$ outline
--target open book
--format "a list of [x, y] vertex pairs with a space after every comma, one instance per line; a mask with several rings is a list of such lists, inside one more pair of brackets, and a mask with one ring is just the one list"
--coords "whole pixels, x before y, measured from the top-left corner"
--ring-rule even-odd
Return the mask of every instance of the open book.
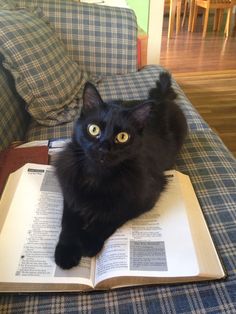
[[47, 165], [27, 164], [9, 176], [0, 204], [0, 292], [13, 291], [17, 292], [30, 291], [74, 291], [94, 289], [107, 289], [119, 287], [138, 285], [185, 282], [219, 279], [225, 277], [225, 273], [218, 256], [196, 197], [188, 176], [175, 171], [166, 172], [169, 184], [152, 210], [135, 219], [130, 221], [117, 230], [106, 242], [101, 252], [95, 258], [82, 258], [80, 265], [69, 270], [62, 270], [54, 263], [54, 250], [59, 237], [63, 200], [59, 185], [55, 176], [53, 167]]

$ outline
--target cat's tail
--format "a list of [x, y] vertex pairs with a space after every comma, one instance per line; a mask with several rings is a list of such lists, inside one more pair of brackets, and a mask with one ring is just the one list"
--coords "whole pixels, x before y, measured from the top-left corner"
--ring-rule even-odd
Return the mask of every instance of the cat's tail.
[[156, 87], [151, 89], [149, 92], [149, 99], [156, 100], [154, 101], [161, 102], [167, 100], [173, 100], [175, 99], [177, 95], [173, 89], [172, 87], [171, 76], [169, 72], [165, 71], [164, 71], [160, 73], [158, 82], [157, 80], [156, 83]]

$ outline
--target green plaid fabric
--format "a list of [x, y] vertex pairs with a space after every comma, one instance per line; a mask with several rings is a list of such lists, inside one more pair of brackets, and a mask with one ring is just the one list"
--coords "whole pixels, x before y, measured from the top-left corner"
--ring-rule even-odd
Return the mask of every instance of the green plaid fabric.
[[25, 135], [26, 130], [28, 126], [28, 122], [29, 118], [27, 113], [24, 109], [24, 103], [22, 99], [18, 95], [15, 91], [14, 86], [14, 82], [6, 72], [1, 64], [1, 57], [0, 60], [0, 124], [0, 151], [7, 147], [11, 142], [19, 140], [23, 140]]
[[55, 125], [66, 122], [72, 121], [79, 111], [79, 97], [82, 92], [84, 84], [89, 77], [80, 70], [78, 64], [73, 61], [68, 57], [64, 46], [47, 24], [41, 19], [37, 17], [32, 13], [23, 10], [13, 11], [4, 10], [0, 12], [0, 52], [4, 57], [3, 65], [11, 72], [15, 80], [17, 91], [27, 103], [27, 109], [34, 118], [40, 123], [44, 125]]
[[18, 7], [40, 7], [43, 13], [48, 19], [50, 23], [50, 27], [53, 28], [65, 45], [70, 57], [79, 64], [79, 68], [90, 73], [103, 74], [109, 75], [112, 74], [123, 74], [137, 71], [137, 28], [136, 17], [133, 11], [129, 9], [99, 6], [95, 4], [79, 3], [79, 1], [61, 0], [20, 0], [15, 1]]

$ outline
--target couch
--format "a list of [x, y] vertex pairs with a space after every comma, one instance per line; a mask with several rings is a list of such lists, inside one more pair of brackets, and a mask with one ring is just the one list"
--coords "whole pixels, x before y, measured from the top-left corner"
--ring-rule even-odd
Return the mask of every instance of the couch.
[[[76, 293], [0, 294], [0, 313], [7, 313], [235, 313], [236, 309], [236, 161], [218, 136], [202, 118], [184, 94], [173, 77], [173, 86], [178, 95], [177, 102], [186, 116], [188, 124], [189, 132], [175, 166], [176, 169], [189, 175], [193, 185], [212, 236], [227, 273], [227, 278], [223, 280], [208, 282], [172, 285], [160, 285], [133, 287], [102, 292]], [[134, 99], [145, 99], [148, 89], [154, 85], [162, 68], [161, 66], [148, 65], [137, 72], [137, 27], [134, 12], [128, 9], [106, 7], [72, 1], [54, 0], [21, 0], [17, 3], [22, 7], [31, 4], [38, 6], [48, 20], [51, 27], [66, 47], [69, 57], [77, 63], [81, 69], [96, 76], [96, 84], [104, 100], [113, 98]], [[26, 141], [54, 138], [70, 137], [73, 126], [73, 120], [52, 125], [47, 125], [40, 123], [29, 114], [25, 100], [19, 95], [15, 85], [15, 79], [4, 65], [4, 58], [0, 53], [0, 110], [1, 114], [0, 135], [0, 146], [2, 150], [15, 141], [21, 140]]]

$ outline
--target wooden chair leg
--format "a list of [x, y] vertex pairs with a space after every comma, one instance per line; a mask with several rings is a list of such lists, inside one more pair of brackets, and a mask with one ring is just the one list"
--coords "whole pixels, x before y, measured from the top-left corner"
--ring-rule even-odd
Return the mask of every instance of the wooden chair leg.
[[198, 6], [195, 4], [193, 12], [192, 22], [191, 25], [192, 23], [191, 28], [191, 32], [194, 32], [194, 30], [196, 23], [197, 16], [198, 10]]
[[184, 12], [182, 20], [182, 24], [181, 25], [183, 29], [185, 23], [188, 7], [188, 0], [185, 0], [184, 5]]
[[226, 37], [228, 37], [229, 36], [230, 28], [232, 13], [232, 7], [228, 9], [227, 18], [224, 32], [225, 36]]
[[194, 18], [193, 20], [194, 12], [195, 5], [193, 0], [191, 1], [190, 2], [190, 6], [188, 25], [188, 31], [190, 32], [194, 31], [192, 29], [193, 22]]
[[202, 13], [202, 17], [201, 21], [202, 29], [204, 27], [204, 23], [206, 11], [205, 8]]
[[168, 38], [171, 38], [173, 35], [174, 23], [176, 12], [176, 0], [171, 0], [170, 3], [169, 19], [168, 32]]
[[207, 30], [208, 23], [209, 13], [209, 6], [207, 9], [206, 7], [204, 21], [203, 32], [202, 37], [205, 38]]
[[214, 18], [213, 31], [216, 31], [218, 27], [218, 23], [219, 19], [220, 9], [216, 9], [215, 12]]
[[181, 5], [182, 1], [177, 1], [177, 5], [176, 18], [176, 34], [178, 34], [180, 30], [180, 26], [181, 14]]
[[219, 10], [218, 23], [217, 28], [217, 32], [221, 32], [220, 31], [221, 26], [224, 13], [224, 10]]

